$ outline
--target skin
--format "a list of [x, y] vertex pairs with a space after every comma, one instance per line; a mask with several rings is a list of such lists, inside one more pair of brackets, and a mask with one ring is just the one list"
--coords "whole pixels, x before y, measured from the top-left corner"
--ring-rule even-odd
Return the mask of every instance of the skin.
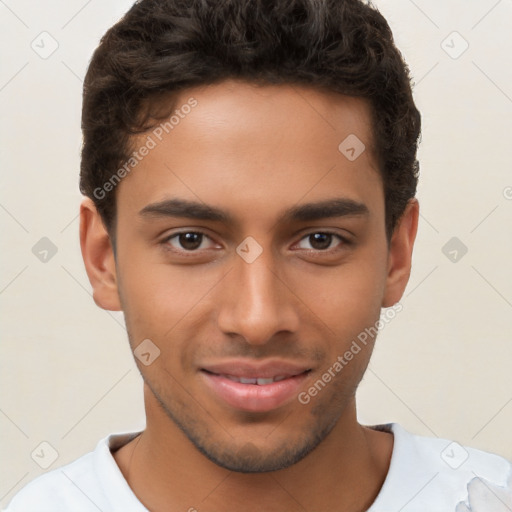
[[[135, 359], [143, 376], [147, 426], [144, 433], [114, 453], [115, 460], [139, 500], [151, 511], [172, 510], [227, 511], [338, 510], [358, 512], [369, 508], [387, 477], [394, 436], [358, 425], [354, 394], [368, 364], [374, 343], [369, 343], [305, 406], [295, 398], [265, 414], [239, 410], [226, 404], [205, 385], [201, 367], [235, 357], [251, 361], [273, 359], [307, 365], [311, 370], [299, 391], [307, 391], [366, 328], [376, 324], [382, 307], [391, 307], [401, 298], [409, 277], [418, 219], [418, 202], [411, 199], [389, 242], [386, 236], [383, 186], [372, 149], [372, 135], [369, 106], [364, 100], [304, 87], [282, 85], [260, 87], [240, 81], [231, 80], [211, 86], [188, 89], [178, 98], [177, 107], [193, 96], [199, 104], [121, 181], [117, 189], [116, 258], [106, 230], [90, 198], [81, 204], [81, 248], [96, 304], [104, 309], [124, 311], [132, 350], [148, 337], [160, 350], [160, 356], [147, 367]], [[221, 209], [233, 218], [230, 222], [139, 214], [144, 207], [171, 198], [195, 201]], [[293, 207], [337, 198], [348, 199], [366, 206], [366, 213], [306, 220], [282, 219], [283, 213]], [[367, 148], [355, 161], [349, 161], [337, 148], [349, 134], [356, 134]], [[250, 264], [237, 254], [236, 247], [249, 235], [256, 240], [263, 252]], [[178, 231], [205, 232], [199, 248], [188, 252], [174, 235]], [[345, 238], [323, 237], [324, 246], [307, 235], [328, 232]], [[134, 146], [144, 143], [146, 133]]]

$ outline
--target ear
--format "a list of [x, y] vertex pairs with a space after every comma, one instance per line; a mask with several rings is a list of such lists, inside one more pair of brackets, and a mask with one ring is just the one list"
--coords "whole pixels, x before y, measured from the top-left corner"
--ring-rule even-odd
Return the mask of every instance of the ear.
[[411, 199], [393, 232], [390, 242], [388, 261], [388, 267], [385, 291], [382, 303], [382, 307], [390, 307], [397, 303], [402, 296], [408, 282], [410, 276], [413, 247], [417, 232], [419, 212], [419, 202], [415, 199]]
[[81, 250], [88, 277], [93, 289], [93, 298], [96, 304], [103, 309], [115, 311], [121, 310], [117, 284], [116, 265], [110, 237], [94, 204], [90, 198], [85, 198], [82, 202], [80, 208], [80, 238]]

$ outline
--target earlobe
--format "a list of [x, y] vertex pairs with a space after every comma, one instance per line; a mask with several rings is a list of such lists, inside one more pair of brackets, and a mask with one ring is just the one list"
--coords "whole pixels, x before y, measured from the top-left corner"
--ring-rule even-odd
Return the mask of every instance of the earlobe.
[[407, 285], [410, 276], [413, 247], [417, 232], [419, 212], [419, 202], [414, 198], [409, 201], [407, 206], [394, 231], [390, 243], [388, 265], [388, 269], [385, 292], [382, 303], [382, 307], [390, 307], [397, 303], [401, 298]]
[[93, 297], [96, 304], [103, 309], [115, 311], [121, 310], [117, 284], [116, 264], [110, 237], [94, 204], [90, 198], [85, 198], [82, 202], [80, 208], [80, 238], [81, 250], [88, 277], [93, 289]]

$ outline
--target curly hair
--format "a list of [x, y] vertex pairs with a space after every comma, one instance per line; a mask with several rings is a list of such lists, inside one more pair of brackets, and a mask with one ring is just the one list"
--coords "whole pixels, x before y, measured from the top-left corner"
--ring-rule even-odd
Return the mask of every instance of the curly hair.
[[95, 194], [131, 156], [133, 135], [149, 129], [148, 119], [161, 118], [150, 113], [152, 105], [164, 102], [168, 111], [173, 109], [172, 95], [191, 87], [218, 83], [232, 77], [259, 84], [280, 84], [303, 85], [367, 99], [371, 107], [374, 144], [384, 189], [386, 232], [389, 239], [409, 200], [416, 195], [419, 167], [416, 157], [421, 121], [413, 100], [409, 70], [394, 42], [389, 25], [375, 7], [360, 0], [140, 0], [134, 4], [124, 17], [105, 33], [93, 55], [84, 81], [82, 120], [83, 142], [81, 156], [80, 191], [92, 199], [111, 237], [115, 232], [116, 204], [115, 186], [108, 194]]

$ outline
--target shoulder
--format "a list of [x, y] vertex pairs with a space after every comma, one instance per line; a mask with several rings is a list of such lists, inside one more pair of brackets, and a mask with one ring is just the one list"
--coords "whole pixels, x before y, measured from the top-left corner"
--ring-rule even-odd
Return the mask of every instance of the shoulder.
[[4, 512], [54, 512], [58, 510], [73, 510], [73, 512], [96, 512], [100, 510], [106, 511], [121, 508], [133, 510], [145, 510], [136, 499], [115, 462], [111, 450], [118, 448], [131, 440], [139, 433], [122, 433], [110, 435], [99, 441], [94, 451], [88, 453], [66, 465], [48, 472], [36, 478], [19, 491], [12, 499]]
[[[394, 446], [388, 474], [380, 493], [371, 511], [380, 511], [392, 504], [409, 503], [407, 510], [424, 510], [425, 504], [429, 503], [431, 512], [437, 511], [478, 512], [483, 509], [474, 504], [485, 498], [488, 507], [483, 510], [499, 511], [503, 503], [512, 508], [512, 463], [501, 456], [459, 444], [450, 440], [416, 435], [408, 432], [397, 423], [376, 427], [390, 430], [394, 436]], [[495, 501], [495, 508], [487, 508]]]
[[426, 467], [437, 468], [442, 473], [465, 475], [476, 473], [480, 476], [504, 483], [512, 468], [511, 462], [501, 456], [474, 448], [462, 445], [455, 441], [442, 438], [427, 437], [413, 434], [408, 432], [398, 424], [391, 424], [391, 428], [398, 442], [399, 456], [407, 457], [405, 450], [412, 452], [417, 460], [422, 462]]
[[46, 512], [55, 511], [58, 507], [73, 506], [72, 510], [81, 511], [97, 510], [81, 489], [89, 483], [94, 470], [93, 453], [91, 452], [64, 466], [39, 476], [25, 486], [13, 498], [4, 512], [20, 512], [29, 511]]

